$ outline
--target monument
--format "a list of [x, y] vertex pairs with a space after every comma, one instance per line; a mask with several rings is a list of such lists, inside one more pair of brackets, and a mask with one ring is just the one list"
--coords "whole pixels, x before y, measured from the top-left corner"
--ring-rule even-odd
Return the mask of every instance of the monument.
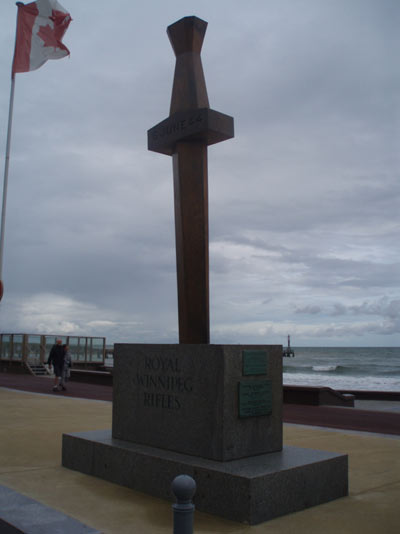
[[169, 118], [149, 130], [148, 135], [148, 149], [173, 156], [176, 251], [178, 290], [179, 343], [209, 343], [209, 283], [208, 240], [208, 191], [207, 146], [233, 137], [233, 118], [210, 109], [200, 54], [207, 26], [206, 22], [195, 17], [186, 17], [166, 29], [176, 57], [176, 62]]
[[179, 474], [188, 474], [196, 480], [198, 490], [195, 497], [195, 508], [236, 521], [254, 524], [347, 495], [348, 489], [347, 455], [282, 446], [282, 347], [274, 345], [209, 345], [208, 224], [207, 146], [233, 137], [233, 118], [210, 109], [200, 55], [207, 23], [195, 17], [185, 17], [169, 27], [167, 31], [176, 56], [176, 65], [169, 117], [148, 131], [148, 149], [172, 156], [173, 163], [179, 320], [179, 344], [116, 344], [114, 348], [113, 405], [112, 430], [63, 434], [62, 462], [64, 466], [159, 497], [172, 500], [171, 482]]

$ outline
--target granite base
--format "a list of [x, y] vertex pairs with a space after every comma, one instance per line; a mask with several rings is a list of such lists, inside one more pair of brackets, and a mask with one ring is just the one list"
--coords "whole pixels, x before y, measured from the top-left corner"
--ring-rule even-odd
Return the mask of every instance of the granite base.
[[221, 516], [228, 519], [253, 525], [290, 513], [346, 496], [348, 492], [348, 455], [294, 447], [285, 447], [280, 451], [224, 462], [215, 461], [111, 438], [111, 430], [63, 434], [62, 457], [62, 466], [165, 499], [172, 500], [171, 482], [177, 475], [188, 474], [196, 480], [197, 490], [194, 500], [197, 510]]
[[228, 461], [281, 450], [283, 445], [282, 434], [282, 345], [146, 344], [114, 344], [112, 434], [114, 438], [218, 461]]

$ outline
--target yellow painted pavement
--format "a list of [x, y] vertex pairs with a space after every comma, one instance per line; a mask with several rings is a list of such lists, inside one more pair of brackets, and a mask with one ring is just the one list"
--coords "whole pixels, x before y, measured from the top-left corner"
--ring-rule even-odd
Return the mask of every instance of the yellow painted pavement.
[[[0, 388], [0, 483], [78, 520], [107, 534], [172, 534], [172, 512], [170, 503], [61, 467], [61, 438], [64, 433], [111, 428], [111, 403], [19, 392]], [[349, 468], [350, 490], [348, 497], [251, 527], [228, 521], [200, 512], [195, 513], [194, 533], [259, 534], [398, 534], [400, 530], [400, 439], [366, 434], [349, 433], [294, 425], [284, 425], [284, 444], [349, 454]]]

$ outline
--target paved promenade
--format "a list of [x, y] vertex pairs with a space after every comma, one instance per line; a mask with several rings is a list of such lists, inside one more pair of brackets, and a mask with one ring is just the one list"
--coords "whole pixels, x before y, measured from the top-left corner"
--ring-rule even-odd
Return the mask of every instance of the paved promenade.
[[[355, 408], [331, 406], [310, 406], [291, 404], [285, 404], [283, 408], [283, 422], [298, 424], [335, 428], [346, 430], [355, 430], [386, 434], [400, 435], [400, 402], [376, 401], [356, 401]], [[35, 377], [27, 374], [0, 373], [0, 387], [6, 387], [19, 390], [47, 394], [51, 393], [52, 383], [50, 378]], [[82, 398], [98, 400], [112, 401], [112, 387], [108, 385], [100, 385], [69, 381], [67, 391], [53, 394], [69, 398]]]
[[[46, 378], [34, 379], [44, 390], [40, 394], [15, 389], [10, 382], [13, 378], [10, 374], [8, 385], [0, 382], [0, 517], [8, 521], [21, 519], [21, 510], [25, 522], [22, 531], [34, 534], [102, 533], [107, 534], [172, 534], [171, 504], [113, 484], [63, 468], [61, 464], [61, 433], [111, 428], [111, 401], [98, 399], [101, 391], [107, 391], [111, 398], [111, 387], [71, 383], [66, 394], [51, 393], [51, 380]], [[397, 534], [400, 530], [400, 438], [393, 436], [299, 425], [284, 424], [284, 444], [349, 454], [349, 468], [350, 488], [348, 497], [252, 527], [228, 521], [200, 512], [195, 513], [195, 533], [258, 534], [338, 534], [377, 534]], [[341, 413], [347, 413], [351, 408], [340, 408]], [[39, 522], [35, 528], [28, 520]], [[378, 417], [390, 412], [378, 411]], [[20, 501], [20, 508], [12, 505]]]

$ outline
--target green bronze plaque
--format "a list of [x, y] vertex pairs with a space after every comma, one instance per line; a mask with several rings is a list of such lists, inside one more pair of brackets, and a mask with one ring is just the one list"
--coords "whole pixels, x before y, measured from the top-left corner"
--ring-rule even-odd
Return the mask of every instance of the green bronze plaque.
[[270, 380], [255, 380], [253, 381], [245, 381], [239, 382], [239, 417], [243, 418], [267, 415], [272, 414], [272, 384]]
[[243, 376], [254, 375], [263, 375], [267, 374], [268, 358], [266, 351], [258, 350], [242, 350], [243, 360]]

